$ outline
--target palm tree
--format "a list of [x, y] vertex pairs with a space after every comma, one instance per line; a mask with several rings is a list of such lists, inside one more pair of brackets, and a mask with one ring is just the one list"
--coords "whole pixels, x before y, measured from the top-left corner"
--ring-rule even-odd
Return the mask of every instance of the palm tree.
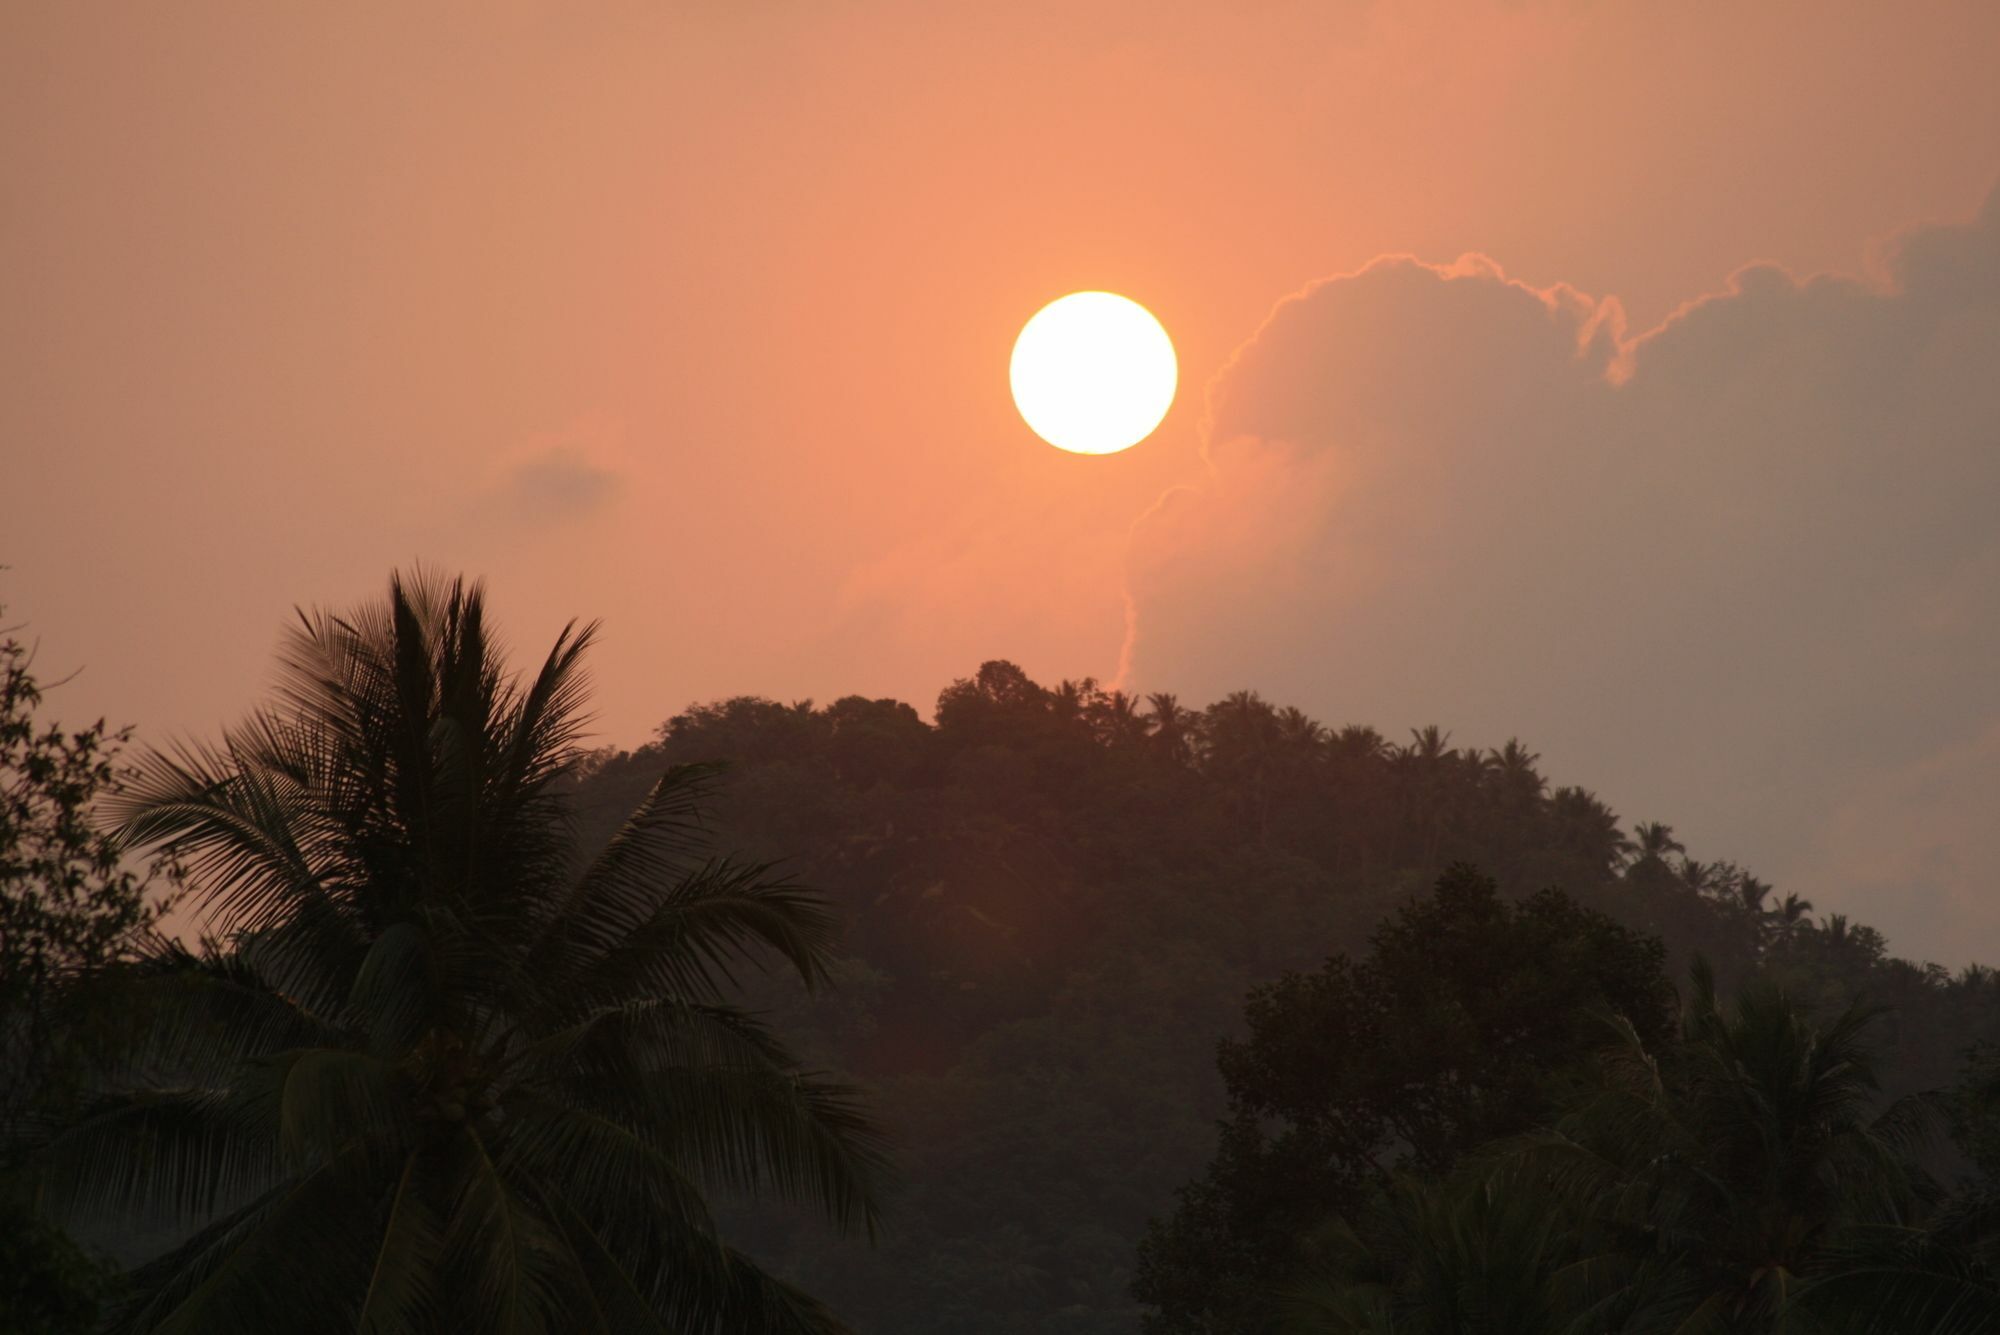
[[1412, 743], [1396, 749], [1392, 757], [1392, 772], [1398, 776], [1409, 823], [1418, 840], [1415, 856], [1419, 865], [1428, 866], [1439, 859], [1447, 825], [1456, 812], [1451, 810], [1454, 796], [1451, 770], [1459, 758], [1459, 752], [1449, 746], [1450, 734], [1431, 724], [1422, 729], [1412, 729]]
[[1801, 922], [1814, 908], [1812, 901], [1789, 892], [1780, 903], [1775, 912], [1785, 924], [1789, 925]]
[[1644, 822], [1635, 826], [1635, 854], [1640, 861], [1664, 862], [1668, 854], [1685, 854], [1686, 850], [1684, 844], [1674, 837], [1672, 827], [1660, 822]]
[[1129, 747], [1143, 741], [1146, 735], [1146, 723], [1140, 714], [1138, 699], [1120, 689], [1100, 694], [1091, 704], [1089, 712], [1094, 732], [1101, 743], [1114, 748]]
[[1203, 766], [1208, 775], [1221, 785], [1240, 819], [1262, 842], [1269, 839], [1272, 824], [1273, 792], [1285, 739], [1278, 710], [1254, 691], [1237, 691], [1210, 705], [1202, 716]]
[[1487, 776], [1510, 805], [1517, 810], [1531, 809], [1540, 803], [1547, 789], [1547, 782], [1536, 768], [1540, 760], [1539, 754], [1528, 750], [1518, 739], [1509, 739], [1503, 748], [1487, 751]]
[[816, 1207], [838, 1226], [876, 1227], [881, 1139], [850, 1089], [800, 1074], [780, 1040], [728, 1000], [732, 971], [776, 958], [811, 985], [824, 979], [836, 925], [820, 900], [769, 870], [709, 855], [698, 819], [711, 771], [670, 769], [606, 849], [580, 865], [561, 786], [578, 753], [588, 628], [567, 628], [531, 681], [507, 674], [488, 630], [480, 587], [392, 577], [389, 601], [347, 617], [302, 614], [281, 659], [280, 707], [255, 714], [219, 745], [151, 754], [120, 812], [128, 839], [174, 850], [191, 876], [194, 904], [219, 937], [195, 952], [162, 942], [126, 982], [144, 1035], [124, 1080], [46, 1148], [42, 1186], [75, 1216], [122, 1209], [201, 1225], [136, 1275], [119, 1331], [829, 1332], [842, 1328], [819, 1304], [763, 1272], [720, 1239], [706, 1199], [714, 1189], [770, 1194]]
[[1685, 847], [1674, 835], [1671, 826], [1658, 822], [1644, 822], [1634, 826], [1633, 855], [1622, 872], [1628, 882], [1654, 892], [1666, 893], [1681, 883], [1666, 858], [1674, 854], [1685, 855]]
[[1560, 845], [1581, 859], [1594, 871], [1610, 872], [1620, 868], [1636, 846], [1623, 834], [1617, 814], [1588, 791], [1578, 787], [1561, 787], [1550, 798], [1550, 813]]
[[1399, 1177], [1351, 1221], [1338, 1218], [1307, 1239], [1304, 1278], [1281, 1295], [1285, 1331], [1303, 1335], [1556, 1335], [1566, 1329], [1567, 1308], [1559, 1277], [1575, 1250], [1566, 1218], [1533, 1175], [1502, 1165], [1468, 1171], [1456, 1180], [1438, 1183], [1411, 1176]]
[[1202, 712], [1200, 729], [1206, 766], [1212, 769], [1232, 770], [1262, 759], [1276, 743], [1278, 735], [1277, 709], [1255, 691], [1238, 690], [1212, 703]]
[[1436, 725], [1428, 725], [1421, 729], [1412, 729], [1412, 743], [1400, 749], [1400, 755], [1404, 759], [1430, 765], [1439, 764], [1447, 757], [1457, 753], [1449, 746], [1450, 732], [1439, 729]]
[[1363, 725], [1345, 725], [1330, 738], [1330, 747], [1335, 758], [1345, 763], [1359, 765], [1380, 761], [1393, 749], [1375, 728]]
[[1875, 1087], [1864, 1037], [1874, 1014], [1857, 1009], [1821, 1024], [1770, 988], [1753, 988], [1725, 1009], [1701, 964], [1677, 1041], [1650, 1052], [1627, 1020], [1604, 1017], [1615, 1039], [1556, 1126], [1471, 1155], [1442, 1183], [1402, 1173], [1371, 1203], [1305, 1238], [1303, 1278], [1281, 1296], [1299, 1335], [1695, 1335], [1888, 1335], [1892, 1332], [1963, 1335], [2000, 1328], [2000, 1284], [1978, 1241], [1990, 1221], [1971, 1208], [1934, 1211], [1935, 1188], [1911, 1157], [1934, 1105], [1929, 1098], [1906, 1099], [1871, 1117]]
[[1286, 707], [1277, 714], [1277, 729], [1279, 741], [1285, 746], [1304, 752], [1314, 751], [1324, 745], [1329, 735], [1326, 728], [1297, 707]]
[[1047, 697], [1049, 712], [1061, 723], [1073, 725], [1084, 720], [1099, 697], [1097, 682], [1090, 677], [1079, 680], [1064, 679]]
[[1200, 718], [1195, 712], [1179, 704], [1177, 696], [1171, 693], [1158, 692], [1148, 695], [1149, 712], [1147, 720], [1153, 742], [1172, 762], [1185, 764], [1192, 758], [1194, 735]]
[[[1725, 1009], [1706, 965], [1698, 964], [1678, 1046], [1667, 1052], [1649, 1053], [1624, 1021], [1610, 1021], [1619, 1041], [1604, 1055], [1595, 1092], [1575, 1105], [1552, 1132], [1525, 1140], [1524, 1159], [1573, 1204], [1579, 1234], [1596, 1240], [1603, 1254], [1574, 1272], [1593, 1281], [1582, 1324], [1589, 1329], [1754, 1331], [1923, 1330], [1935, 1333], [1984, 1330], [2000, 1316], [2000, 1290], [1963, 1255], [1948, 1257], [1923, 1224], [1936, 1189], [1912, 1157], [1932, 1121], [1929, 1099], [1904, 1099], [1871, 1116], [1878, 1092], [1865, 1036], [1877, 1013], [1856, 1008], [1821, 1024], [1769, 986], [1751, 987]], [[1855, 1324], [1864, 1311], [1876, 1324]]]
[[1722, 868], [1716, 863], [1706, 863], [1690, 858], [1682, 857], [1676, 870], [1679, 879], [1684, 888], [1700, 896], [1707, 896], [1722, 889], [1726, 881]]
[[1767, 916], [1766, 900], [1774, 888], [1770, 883], [1763, 881], [1747, 871], [1740, 871], [1734, 879], [1734, 892], [1737, 903], [1747, 915], [1760, 920]]

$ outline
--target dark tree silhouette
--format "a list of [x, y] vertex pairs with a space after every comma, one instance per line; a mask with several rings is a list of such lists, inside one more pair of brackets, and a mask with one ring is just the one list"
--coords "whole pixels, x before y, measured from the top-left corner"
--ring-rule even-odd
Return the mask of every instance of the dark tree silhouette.
[[1940, 1100], [1904, 1099], [1879, 1112], [1866, 1033], [1874, 1017], [1856, 1008], [1819, 1022], [1768, 985], [1751, 987], [1733, 1006], [1720, 1003], [1707, 970], [1697, 967], [1679, 1032], [1646, 1041], [1623, 1016], [1601, 1017], [1610, 1044], [1582, 1067], [1554, 1125], [1465, 1154], [1446, 1176], [1407, 1173], [1308, 1236], [1299, 1273], [1280, 1290], [1294, 1335], [1633, 1335], [1699, 1331], [1730, 1335], [1974, 1335], [2000, 1324], [2000, 1288], [1990, 1254], [1994, 1226], [1990, 1206], [1936, 1208], [1940, 1193], [1913, 1153]]
[[1925, 1331], [1933, 1335], [1972, 1335], [2000, 1324], [2000, 1284], [1972, 1251], [1952, 1250], [1929, 1224], [1942, 1192], [1919, 1165], [1917, 1153], [1940, 1123], [1937, 1100], [1913, 1095], [1881, 1109], [1867, 1033], [1880, 1014], [1857, 1006], [1818, 1021], [1770, 984], [1754, 984], [1725, 1006], [1707, 969], [1698, 964], [1676, 1042], [1648, 1041], [1616, 1017], [1608, 1022], [1615, 1039], [1593, 1065], [1593, 1078], [1550, 1132], [1527, 1137], [1519, 1154], [1570, 1211], [1569, 1228], [1590, 1254], [1590, 1283], [1577, 1289], [1574, 1330]]
[[220, 939], [194, 953], [163, 942], [123, 985], [145, 1028], [124, 1080], [47, 1147], [40, 1166], [48, 1198], [75, 1214], [118, 1209], [199, 1222], [193, 1234], [138, 1272], [118, 1330], [827, 1332], [841, 1327], [817, 1302], [755, 1267], [720, 1238], [706, 1198], [712, 1189], [764, 1192], [815, 1206], [838, 1225], [874, 1228], [882, 1163], [879, 1137], [850, 1089], [800, 1075], [782, 1043], [724, 996], [732, 970], [775, 958], [810, 985], [824, 976], [835, 923], [818, 899], [764, 867], [711, 856], [699, 818], [709, 773], [669, 769], [604, 851], [580, 866], [564, 783], [576, 761], [589, 630], [566, 629], [531, 679], [509, 676], [491, 637], [479, 588], [417, 579], [351, 616], [303, 615], [283, 655], [279, 701], [211, 746], [152, 753], [119, 807], [131, 840], [174, 848], [187, 862], [195, 904]]
[[1336, 957], [1314, 974], [1291, 974], [1252, 995], [1247, 1008], [1248, 1038], [1221, 1044], [1219, 1064], [1231, 1096], [1231, 1117], [1207, 1174], [1182, 1192], [1176, 1213], [1152, 1228], [1142, 1248], [1135, 1292], [1152, 1307], [1148, 1331], [1199, 1333], [1272, 1329], [1279, 1318], [1278, 1290], [1301, 1262], [1300, 1242], [1325, 1219], [1358, 1204], [1398, 1166], [1442, 1172], [1473, 1147], [1497, 1136], [1525, 1132], [1550, 1110], [1545, 1074], [1586, 1056], [1596, 1039], [1587, 1010], [1607, 1003], [1645, 1033], [1661, 1036], [1669, 1028], [1671, 999], [1660, 946], [1550, 891], [1513, 906], [1479, 872], [1461, 865], [1441, 876], [1430, 898], [1406, 907], [1382, 926], [1363, 960]]

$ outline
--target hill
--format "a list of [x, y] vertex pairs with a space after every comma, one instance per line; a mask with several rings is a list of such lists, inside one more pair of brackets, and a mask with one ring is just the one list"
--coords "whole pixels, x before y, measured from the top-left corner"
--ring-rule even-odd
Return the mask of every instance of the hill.
[[872, 1335], [1107, 1335], [1138, 1330], [1140, 1313], [1129, 1292], [1138, 1238], [1210, 1156], [1224, 1105], [1216, 1042], [1239, 1031], [1245, 994], [1278, 975], [1361, 949], [1384, 916], [1424, 892], [1448, 864], [1474, 863], [1516, 899], [1548, 886], [1666, 944], [1674, 977], [1698, 953], [1728, 988], [1757, 973], [1829, 1008], [1861, 995], [1893, 1010], [1880, 1032], [1889, 1093], [1951, 1084], [1972, 1045], [2000, 1037], [2000, 982], [1978, 967], [1958, 973], [1894, 958], [1881, 934], [1837, 916], [1814, 917], [1807, 887], [1772, 888], [1732, 862], [1692, 857], [1663, 822], [1629, 825], [1586, 787], [1554, 785], [1518, 739], [1480, 750], [1426, 727], [1397, 743], [1369, 726], [1331, 727], [1245, 692], [1197, 709], [1160, 694], [1143, 701], [1083, 681], [1044, 687], [1003, 661], [943, 690], [930, 723], [906, 702], [846, 697], [824, 707], [744, 697], [693, 707], [667, 721], [649, 746], [594, 755], [578, 780], [585, 833], [602, 840], [664, 764], [721, 761], [728, 765], [715, 816], [721, 845], [775, 860], [834, 899], [849, 922], [839, 990], [813, 1001], [763, 979], [743, 985], [819, 1062], [867, 1081], [898, 1138], [906, 1184], [881, 1247], [832, 1247], [779, 1214], [745, 1216], [758, 1250]]

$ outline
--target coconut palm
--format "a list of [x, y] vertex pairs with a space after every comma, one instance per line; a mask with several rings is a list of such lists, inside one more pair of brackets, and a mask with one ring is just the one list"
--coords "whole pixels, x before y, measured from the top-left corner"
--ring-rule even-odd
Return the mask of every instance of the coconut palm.
[[1675, 837], [1671, 826], [1660, 822], [1644, 822], [1635, 826], [1635, 854], [1641, 862], [1663, 862], [1669, 854], [1686, 854], [1685, 846]]
[[1297, 707], [1287, 707], [1279, 711], [1277, 718], [1278, 739], [1282, 745], [1303, 752], [1314, 751], [1324, 745], [1328, 736], [1327, 729]]
[[1375, 728], [1362, 725], [1345, 725], [1329, 739], [1331, 751], [1337, 760], [1348, 765], [1357, 766], [1379, 761], [1393, 749]]
[[[1447, 826], [1455, 822], [1458, 791], [1455, 772], [1461, 759], [1459, 751], [1449, 746], [1450, 733], [1430, 724], [1422, 729], [1411, 729], [1412, 743], [1395, 749], [1391, 758], [1391, 773], [1396, 777], [1408, 824], [1418, 840], [1413, 853], [1419, 865], [1429, 865], [1439, 860]], [[1482, 775], [1475, 771], [1471, 776], [1475, 788]], [[1475, 755], [1473, 768], [1477, 771], [1483, 759]]]
[[1398, 750], [1402, 759], [1430, 766], [1438, 766], [1448, 757], [1455, 755], [1456, 751], [1449, 747], [1450, 733], [1439, 728], [1435, 725], [1428, 725], [1424, 728], [1411, 730], [1412, 742]]
[[1096, 681], [1090, 677], [1079, 680], [1065, 679], [1046, 696], [1050, 714], [1064, 724], [1073, 725], [1085, 720], [1100, 696]]
[[1222, 786], [1232, 804], [1233, 814], [1262, 842], [1270, 837], [1284, 741], [1278, 710], [1254, 691], [1237, 691], [1210, 705], [1201, 717], [1202, 763], [1208, 775]]
[[1858, 1009], [1820, 1024], [1769, 988], [1753, 988], [1724, 1008], [1703, 965], [1677, 1041], [1650, 1052], [1626, 1020], [1605, 1016], [1615, 1041], [1555, 1126], [1473, 1153], [1442, 1183], [1402, 1174], [1368, 1206], [1326, 1224], [1306, 1240], [1301, 1277], [1281, 1296], [1300, 1335], [1741, 1335], [1968, 1335], [2000, 1328], [2000, 1283], [1982, 1249], [1994, 1237], [1995, 1207], [1979, 1197], [1938, 1211], [1934, 1186], [1911, 1158], [1933, 1101], [1919, 1097], [1873, 1113], [1874, 1082], [1863, 1037], [1874, 1016]]
[[1620, 868], [1636, 847], [1624, 834], [1617, 814], [1588, 791], [1578, 787], [1557, 788], [1550, 800], [1549, 810], [1558, 844], [1565, 851], [1573, 854], [1594, 871], [1610, 872]]
[[1151, 740], [1171, 761], [1185, 765], [1192, 757], [1195, 736], [1199, 725], [1199, 714], [1179, 704], [1177, 697], [1173, 693], [1155, 692], [1147, 697], [1150, 708], [1146, 717]]
[[1721, 865], [1713, 862], [1704, 862], [1682, 856], [1675, 870], [1681, 885], [1687, 890], [1704, 897], [1726, 890], [1727, 876]]
[[1906, 1098], [1875, 1114], [1877, 1090], [1865, 1038], [1876, 1013], [1856, 1008], [1822, 1024], [1765, 986], [1754, 986], [1724, 1008], [1705, 965], [1698, 965], [1679, 1044], [1665, 1053], [1649, 1053], [1622, 1021], [1610, 1021], [1620, 1040], [1604, 1057], [1594, 1094], [1579, 1101], [1551, 1133], [1527, 1139], [1524, 1155], [1571, 1204], [1580, 1236], [1597, 1239], [1603, 1254], [1577, 1270], [1597, 1292], [1581, 1313], [1581, 1328], [1641, 1331], [1976, 1331], [2000, 1319], [2000, 1291], [1964, 1254], [1943, 1246], [1926, 1221], [1938, 1192], [1913, 1158], [1931, 1119], [1929, 1100]]
[[1675, 837], [1671, 826], [1658, 822], [1643, 822], [1634, 826], [1633, 852], [1622, 873], [1631, 883], [1664, 895], [1681, 887], [1681, 880], [1667, 860], [1671, 854], [1685, 855], [1685, 846]]
[[1766, 901], [1774, 888], [1770, 883], [1763, 881], [1747, 871], [1740, 871], [1734, 879], [1733, 888], [1736, 900], [1746, 914], [1754, 918], [1760, 918], [1767, 915]]
[[1302, 1277], [1281, 1295], [1285, 1331], [1297, 1335], [1558, 1335], [1568, 1329], [1569, 1308], [1561, 1280], [1576, 1250], [1564, 1217], [1537, 1180], [1509, 1165], [1472, 1170], [1444, 1184], [1401, 1176], [1350, 1220], [1336, 1219], [1308, 1239]]
[[713, 1190], [766, 1193], [818, 1208], [837, 1226], [874, 1230], [883, 1161], [879, 1137], [850, 1089], [800, 1074], [780, 1041], [727, 999], [733, 970], [778, 960], [811, 985], [823, 979], [836, 926], [819, 899], [763, 867], [710, 856], [697, 817], [711, 779], [706, 769], [668, 770], [606, 849], [580, 860], [562, 790], [577, 753], [590, 627], [566, 629], [531, 680], [507, 674], [487, 625], [480, 588], [417, 578], [352, 616], [302, 615], [282, 655], [280, 702], [209, 745], [150, 755], [120, 814], [134, 844], [170, 847], [184, 862], [212, 942], [197, 951], [162, 943], [125, 983], [145, 1031], [124, 1080], [46, 1148], [42, 1186], [73, 1218], [123, 1210], [198, 1227], [139, 1272], [117, 1329], [131, 1331], [827, 1332], [841, 1327], [818, 1303], [764, 1273], [720, 1239], [707, 1200]]
[[1115, 749], [1134, 746], [1144, 741], [1147, 734], [1146, 720], [1139, 712], [1139, 700], [1126, 692], [1114, 689], [1099, 695], [1090, 706], [1089, 715], [1094, 733], [1100, 742]]
[[1486, 755], [1488, 780], [1493, 784], [1502, 800], [1518, 811], [1532, 810], [1540, 803], [1547, 789], [1547, 782], [1536, 768], [1540, 755], [1529, 750], [1516, 739], [1509, 739], [1503, 748], [1489, 750]]
[[1790, 943], [1811, 930], [1811, 922], [1808, 916], [1814, 908], [1813, 902], [1794, 893], [1787, 893], [1782, 900], [1767, 910], [1764, 922], [1767, 937], [1774, 943]]

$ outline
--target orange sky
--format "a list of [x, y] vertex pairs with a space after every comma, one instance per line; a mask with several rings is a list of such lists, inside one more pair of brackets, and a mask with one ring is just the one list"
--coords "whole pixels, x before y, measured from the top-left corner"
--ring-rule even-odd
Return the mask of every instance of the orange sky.
[[[372, 595], [391, 565], [418, 558], [484, 574], [518, 642], [541, 643], [571, 614], [606, 619], [597, 665], [604, 739], [629, 744], [696, 697], [894, 694], [921, 703], [986, 657], [1012, 656], [1045, 680], [1116, 669], [1129, 529], [1167, 487], [1199, 482], [1204, 388], [1286, 295], [1394, 252], [1441, 262], [1478, 250], [1527, 283], [1617, 297], [1637, 334], [1754, 260], [1860, 275], [1899, 231], [1971, 218], [2000, 174], [2000, 7], [1985, 3], [1347, 3], [765, 3], [472, 7], [10, 6], [0, 13], [0, 347], [11, 375], [0, 409], [0, 598], [43, 639], [45, 672], [85, 666], [54, 706], [134, 722], [149, 736], [211, 731], [259, 696], [277, 629], [292, 604]], [[2000, 957], [2000, 910], [1967, 889], [1977, 817], [1942, 818], [1921, 794], [1970, 765], [2000, 802], [2000, 719], [1975, 710], [1916, 754], [1867, 754], [1766, 821], [1775, 765], [1806, 756], [1837, 711], [1798, 720], [1729, 786], [1690, 761], [1649, 768], [1645, 729], [1577, 722], [1523, 694], [1471, 704], [1374, 688], [1374, 669], [1317, 671], [1280, 644], [1281, 660], [1138, 657], [1138, 687], [1263, 686], [1336, 722], [1443, 723], [1481, 745], [1519, 729], [1564, 780], [1591, 783], [1628, 816], [1673, 819], [1705, 855], [1736, 857], [1939, 958]], [[1004, 370], [1014, 331], [1044, 300], [1084, 286], [1126, 292], [1154, 309], [1180, 345], [1184, 395], [1157, 437], [1123, 457], [1078, 459], [1040, 445], [1011, 412]], [[1893, 799], [1913, 813], [1900, 842], [1851, 847], [1852, 813]], [[1951, 602], [1956, 568], [1907, 597], [1984, 623], [1992, 602]], [[1941, 888], [1901, 907], [1878, 896], [1921, 872]], [[1368, 653], [1395, 662], [1394, 626], [1378, 620]], [[1256, 561], [1225, 547], [1213, 563], [1261, 580]], [[1592, 635], [1583, 617], [1546, 621], [1548, 637]], [[1943, 421], [1985, 419], [1946, 393]], [[1203, 602], [1184, 599], [1165, 614], [1183, 628]], [[1343, 333], [1346, 367], [1371, 354]]]

